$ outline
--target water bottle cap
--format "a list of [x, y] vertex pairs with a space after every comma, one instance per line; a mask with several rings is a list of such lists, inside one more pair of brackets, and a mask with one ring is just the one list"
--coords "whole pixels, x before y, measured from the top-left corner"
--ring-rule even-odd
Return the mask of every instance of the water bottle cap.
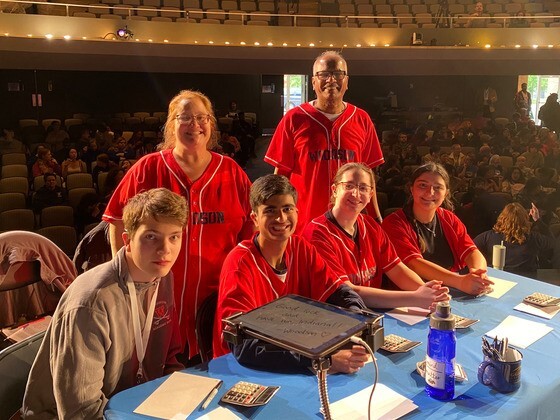
[[430, 323], [430, 327], [440, 330], [455, 330], [455, 316], [451, 312], [451, 308], [448, 302], [439, 302], [436, 307], [436, 311], [431, 315]]

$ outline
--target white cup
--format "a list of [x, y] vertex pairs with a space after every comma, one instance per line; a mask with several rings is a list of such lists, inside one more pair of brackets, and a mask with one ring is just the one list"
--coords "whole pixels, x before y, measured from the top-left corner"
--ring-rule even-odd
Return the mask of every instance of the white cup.
[[494, 245], [493, 248], [493, 253], [492, 264], [495, 269], [503, 270], [505, 264], [506, 252], [506, 247], [502, 245]]

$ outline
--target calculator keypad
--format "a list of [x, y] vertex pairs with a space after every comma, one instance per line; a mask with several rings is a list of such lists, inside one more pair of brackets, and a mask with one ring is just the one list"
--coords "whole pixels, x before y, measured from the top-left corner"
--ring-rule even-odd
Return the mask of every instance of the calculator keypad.
[[278, 390], [280, 387], [266, 386], [240, 381], [229, 390], [226, 393], [221, 399], [223, 402], [250, 407], [262, 405], [266, 404]]
[[412, 341], [394, 334], [389, 335], [385, 336], [384, 345], [380, 348], [389, 352], [407, 352], [421, 344], [421, 342]]
[[541, 293], [536, 292], [524, 298], [524, 302], [540, 306], [552, 306], [560, 304], [560, 298], [555, 297]]

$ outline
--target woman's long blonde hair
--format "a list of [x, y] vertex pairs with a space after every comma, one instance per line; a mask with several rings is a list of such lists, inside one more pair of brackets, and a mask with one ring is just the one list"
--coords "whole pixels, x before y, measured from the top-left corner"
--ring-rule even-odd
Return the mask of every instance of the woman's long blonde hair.
[[164, 141], [158, 146], [158, 150], [164, 150], [174, 148], [176, 141], [175, 130], [176, 118], [183, 109], [180, 105], [182, 101], [187, 100], [197, 99], [201, 101], [206, 109], [208, 115], [210, 115], [211, 133], [210, 139], [207, 145], [207, 149], [210, 150], [214, 148], [217, 144], [218, 133], [217, 126], [217, 121], [215, 117], [211, 101], [208, 97], [200, 92], [191, 90], [182, 90], [169, 103], [167, 119], [164, 128]]
[[522, 244], [526, 241], [531, 229], [531, 224], [527, 210], [520, 203], [511, 203], [506, 205], [498, 217], [497, 221], [493, 228], [496, 233], [500, 233], [504, 235], [504, 239], [508, 242]]

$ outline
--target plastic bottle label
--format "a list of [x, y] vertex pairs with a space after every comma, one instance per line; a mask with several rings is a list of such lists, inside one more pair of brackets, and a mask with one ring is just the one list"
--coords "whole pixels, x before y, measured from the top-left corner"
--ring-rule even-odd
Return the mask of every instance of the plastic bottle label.
[[[437, 361], [426, 355], [426, 362], [425, 379], [427, 384], [434, 388], [444, 390], [445, 388], [445, 369], [446, 363]], [[455, 362], [456, 361], [452, 360], [453, 366], [455, 366]]]

